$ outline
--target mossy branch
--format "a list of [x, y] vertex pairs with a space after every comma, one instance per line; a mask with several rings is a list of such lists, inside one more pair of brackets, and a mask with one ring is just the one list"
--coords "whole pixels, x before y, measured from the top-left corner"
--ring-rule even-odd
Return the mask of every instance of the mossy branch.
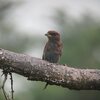
[[28, 55], [16, 53], [7, 50], [1, 49], [0, 50], [0, 69], [4, 69], [5, 67], [10, 69], [10, 71], [21, 75], [25, 77], [27, 77], [28, 80], [37, 81], [47, 82], [51, 85], [56, 85], [64, 87], [71, 89], [78, 90], [100, 90], [100, 70], [98, 69], [81, 69], [69, 67], [67, 65], [63, 65], [50, 63], [46, 61], [42, 60], [38, 58], [28, 56]]

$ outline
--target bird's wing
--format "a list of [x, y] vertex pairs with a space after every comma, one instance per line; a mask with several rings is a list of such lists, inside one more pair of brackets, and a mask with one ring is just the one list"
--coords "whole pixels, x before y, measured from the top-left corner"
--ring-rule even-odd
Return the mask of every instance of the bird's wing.
[[63, 49], [63, 43], [61, 43], [60, 46], [60, 57], [62, 55]]

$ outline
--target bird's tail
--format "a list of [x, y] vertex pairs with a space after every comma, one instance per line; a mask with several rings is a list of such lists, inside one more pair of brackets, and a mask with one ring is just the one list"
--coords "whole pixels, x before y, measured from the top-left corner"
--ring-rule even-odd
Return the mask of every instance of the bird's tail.
[[48, 84], [47, 82], [45, 86], [43, 89], [44, 90], [47, 88]]

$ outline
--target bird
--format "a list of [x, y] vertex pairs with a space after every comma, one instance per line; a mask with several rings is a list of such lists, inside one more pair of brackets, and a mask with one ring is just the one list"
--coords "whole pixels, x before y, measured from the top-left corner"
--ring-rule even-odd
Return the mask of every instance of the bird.
[[[61, 40], [60, 37], [60, 33], [57, 32], [53, 30], [48, 31], [45, 35], [46, 37], [47, 35], [48, 40], [44, 48], [42, 59], [47, 61], [51, 63], [59, 63], [60, 58], [62, 54], [63, 45]], [[47, 82], [44, 88], [45, 90], [47, 88], [48, 84], [48, 82]]]

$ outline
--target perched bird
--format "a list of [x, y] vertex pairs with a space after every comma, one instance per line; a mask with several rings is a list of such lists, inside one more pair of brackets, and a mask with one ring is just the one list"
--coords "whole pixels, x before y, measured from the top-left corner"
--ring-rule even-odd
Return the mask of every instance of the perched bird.
[[[42, 59], [48, 61], [52, 63], [58, 63], [60, 59], [62, 52], [62, 47], [63, 49], [62, 43], [60, 38], [60, 34], [58, 32], [50, 30], [51, 31], [46, 32], [48, 33], [44, 35], [48, 37], [48, 42], [46, 44], [44, 48], [44, 50], [43, 54]], [[44, 88], [45, 90], [46, 88], [48, 85], [48, 84], [47, 82]]]

